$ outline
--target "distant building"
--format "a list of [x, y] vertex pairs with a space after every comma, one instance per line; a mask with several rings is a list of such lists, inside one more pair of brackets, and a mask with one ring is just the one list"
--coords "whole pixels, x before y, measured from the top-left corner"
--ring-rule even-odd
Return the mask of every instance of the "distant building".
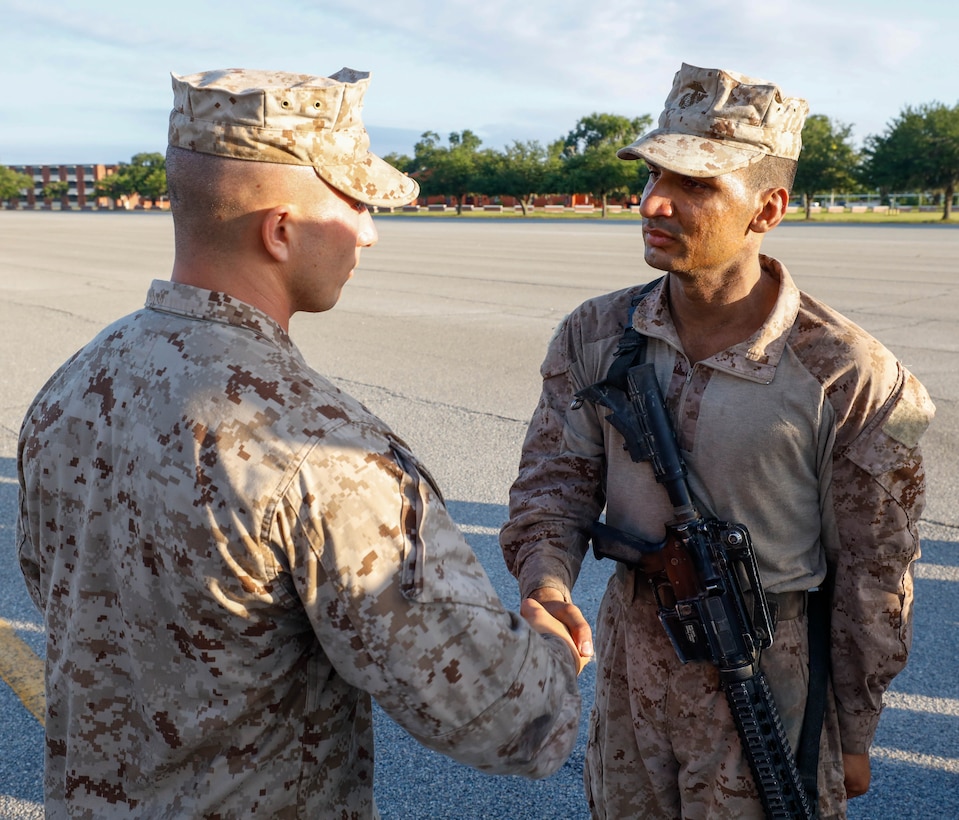
[[94, 186], [95, 182], [117, 171], [117, 165], [77, 165], [9, 165], [12, 170], [30, 177], [35, 181], [33, 188], [27, 190], [26, 198], [19, 201], [27, 208], [48, 207], [53, 204], [43, 197], [42, 190], [48, 183], [60, 180], [68, 181], [70, 187], [65, 197], [56, 199], [65, 207], [74, 208], [109, 207], [109, 199], [96, 197]]

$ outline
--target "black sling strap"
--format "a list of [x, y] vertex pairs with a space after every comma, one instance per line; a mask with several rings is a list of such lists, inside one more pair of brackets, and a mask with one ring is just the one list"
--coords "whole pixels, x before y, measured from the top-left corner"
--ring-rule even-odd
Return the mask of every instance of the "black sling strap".
[[[807, 607], [809, 670], [809, 687], [796, 758], [797, 766], [810, 803], [815, 807], [818, 803], [818, 767], [821, 735], [826, 707], [827, 686], [830, 666], [829, 637], [830, 633], [830, 595], [824, 581], [823, 588], [809, 593]], [[666, 277], [661, 277], [644, 285], [631, 302], [626, 324], [606, 377], [607, 382], [614, 385], [625, 385], [627, 371], [634, 366], [644, 363], [648, 338], [634, 329], [632, 319], [637, 306]]]
[[624, 386], [626, 382], [626, 374], [630, 368], [644, 362], [647, 344], [647, 337], [634, 329], [632, 319], [638, 304], [666, 277], [661, 277], [645, 284], [631, 302], [623, 334], [614, 353], [614, 359], [607, 373], [606, 381], [611, 384], [619, 386]]
[[809, 684], [799, 743], [796, 754], [797, 766], [807, 795], [814, 806], [818, 801], [818, 770], [821, 736], [825, 713], [830, 663], [830, 595], [825, 580], [822, 587], [808, 594], [807, 615], [808, 626]]

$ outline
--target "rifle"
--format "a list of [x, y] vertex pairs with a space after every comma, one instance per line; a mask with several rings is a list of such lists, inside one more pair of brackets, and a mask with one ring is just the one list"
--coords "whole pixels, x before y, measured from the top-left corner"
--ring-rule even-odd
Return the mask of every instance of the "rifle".
[[768, 683], [759, 666], [761, 650], [772, 644], [773, 625], [749, 534], [744, 525], [703, 518], [693, 504], [683, 462], [652, 363], [631, 366], [626, 375], [627, 393], [607, 379], [577, 392], [576, 396], [611, 409], [607, 419], [623, 435], [631, 460], [650, 462], [657, 481], [665, 486], [676, 518], [666, 525], [666, 538], [661, 542], [648, 542], [597, 521], [593, 526], [592, 543], [597, 558], [610, 557], [648, 575], [657, 601], [659, 617], [681, 662], [709, 661], [715, 664], [767, 817], [814, 819], [815, 811], [808, 798]]

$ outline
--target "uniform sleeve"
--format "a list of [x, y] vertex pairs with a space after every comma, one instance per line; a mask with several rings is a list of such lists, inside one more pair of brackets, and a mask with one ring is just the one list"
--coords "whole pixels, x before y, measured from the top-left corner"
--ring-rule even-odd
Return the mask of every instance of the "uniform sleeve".
[[500, 543], [508, 568], [517, 577], [522, 596], [544, 587], [559, 590], [568, 602], [588, 544], [590, 525], [599, 517], [605, 504], [604, 484], [605, 456], [602, 431], [596, 410], [590, 403], [572, 409], [574, 393], [587, 382], [573, 353], [577, 346], [578, 331], [575, 316], [564, 320], [551, 341], [541, 371], [543, 382], [542, 393], [529, 425], [522, 452], [518, 476], [511, 489], [508, 522], [501, 531]]
[[566, 760], [575, 744], [581, 710], [574, 661], [564, 641], [537, 635], [521, 617], [504, 609], [476, 556], [450, 518], [433, 482], [404, 447], [394, 440], [381, 447], [320, 443], [300, 470], [276, 525], [288, 531], [295, 586], [322, 647], [337, 673], [350, 684], [370, 694], [391, 718], [426, 746], [485, 772], [540, 778], [552, 774]]
[[867, 752], [878, 724], [883, 695], [893, 678], [905, 667], [912, 639], [913, 563], [920, 555], [918, 524], [925, 502], [925, 477], [919, 440], [932, 418], [935, 409], [923, 386], [899, 365], [899, 380], [884, 403], [850, 444], [836, 449], [832, 493], [839, 538], [837, 554], [828, 556], [834, 570], [834, 599], [832, 617], [833, 682], [838, 706], [843, 749], [848, 753]]

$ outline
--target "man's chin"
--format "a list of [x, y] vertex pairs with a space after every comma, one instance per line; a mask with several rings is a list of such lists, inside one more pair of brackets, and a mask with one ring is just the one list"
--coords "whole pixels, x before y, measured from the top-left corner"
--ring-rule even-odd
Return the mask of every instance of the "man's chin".
[[672, 258], [666, 254], [660, 249], [656, 248], [646, 247], [644, 254], [645, 261], [648, 266], [658, 270], [669, 271], [672, 269]]

